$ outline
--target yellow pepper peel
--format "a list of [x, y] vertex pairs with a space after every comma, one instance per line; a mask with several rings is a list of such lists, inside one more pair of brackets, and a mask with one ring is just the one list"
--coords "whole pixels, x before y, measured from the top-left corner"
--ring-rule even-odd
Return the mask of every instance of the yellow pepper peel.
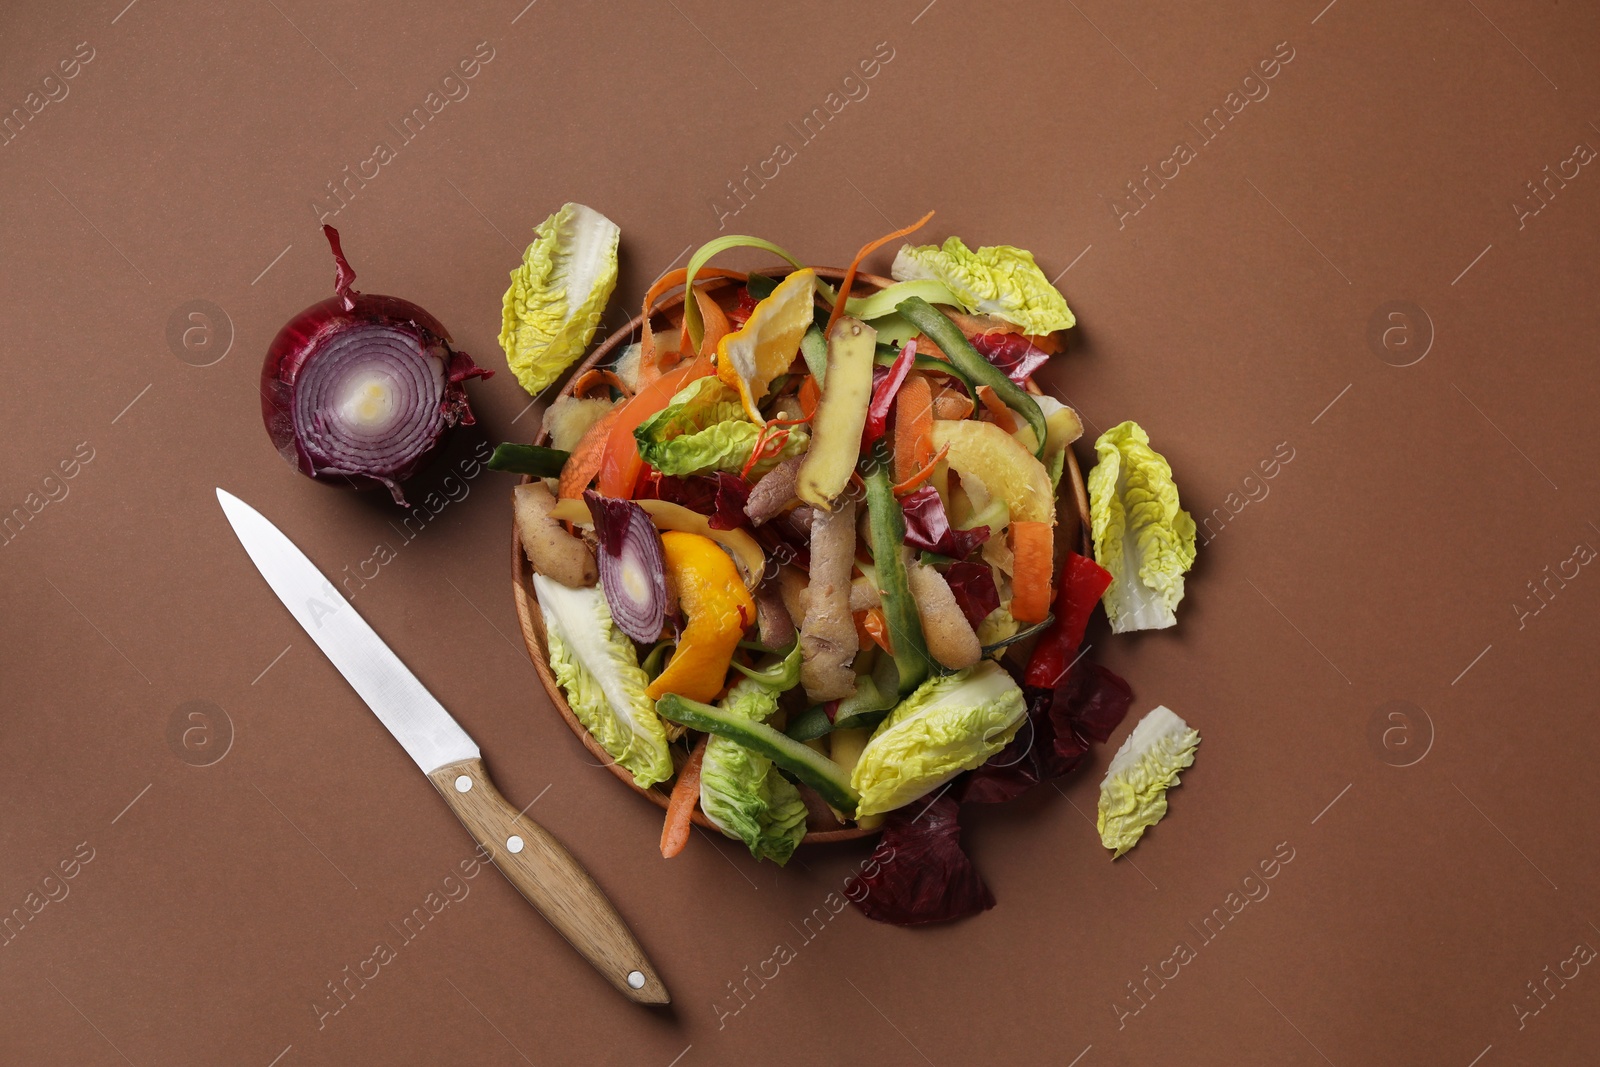
[[747, 627], [755, 620], [755, 604], [731, 558], [714, 541], [701, 535], [679, 531], [666, 531], [662, 533], [663, 561], [669, 581], [679, 592], [679, 601], [686, 623], [675, 652], [662, 672], [645, 691], [652, 700], [671, 692], [702, 703], [710, 703], [721, 692], [734, 652]]

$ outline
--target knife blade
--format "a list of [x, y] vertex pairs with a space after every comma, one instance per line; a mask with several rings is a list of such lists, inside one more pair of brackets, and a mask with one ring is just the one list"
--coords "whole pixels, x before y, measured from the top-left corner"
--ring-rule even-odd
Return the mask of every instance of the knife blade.
[[631, 931], [588, 873], [555, 838], [502, 797], [482, 765], [479, 748], [456, 721], [294, 543], [251, 506], [219, 487], [216, 495], [229, 522], [253, 563], [283, 604], [428, 778], [502, 873], [563, 937], [624, 995], [639, 1003], [669, 1004], [668, 992]]

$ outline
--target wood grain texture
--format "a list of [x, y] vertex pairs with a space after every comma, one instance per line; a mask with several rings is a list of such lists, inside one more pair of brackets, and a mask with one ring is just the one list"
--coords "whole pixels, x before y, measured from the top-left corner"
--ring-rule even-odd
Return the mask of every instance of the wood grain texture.
[[[468, 759], [440, 767], [428, 775], [449, 806], [502, 873], [573, 947], [624, 995], [638, 1003], [660, 1005], [670, 1003], [670, 996], [634, 935], [589, 873], [553, 836], [507, 801], [494, 785], [480, 759]], [[629, 974], [643, 976], [637, 988], [629, 983]], [[464, 777], [469, 787], [463, 791], [456, 782]]]

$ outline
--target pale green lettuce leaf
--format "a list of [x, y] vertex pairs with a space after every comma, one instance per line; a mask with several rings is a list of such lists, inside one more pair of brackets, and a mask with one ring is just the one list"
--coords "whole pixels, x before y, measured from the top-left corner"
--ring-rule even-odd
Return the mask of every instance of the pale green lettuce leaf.
[[614, 624], [603, 593], [598, 586], [572, 589], [536, 572], [533, 582], [545, 626], [551, 671], [562, 688], [575, 716], [618, 764], [630, 771], [641, 789], [670, 778], [674, 772], [664, 725], [645, 691], [650, 681], [639, 665], [634, 645]]
[[1011, 676], [997, 663], [985, 659], [977, 665], [950, 675], [930, 678], [892, 709], [875, 731], [852, 772], [851, 784], [861, 795], [857, 818], [896, 809], [926, 794], [962, 772], [980, 765], [1010, 742], [1027, 711], [1023, 693]]
[[581, 204], [568, 203], [538, 226], [538, 236], [526, 249], [522, 264], [510, 273], [510, 285], [504, 295], [500, 343], [506, 354], [508, 366], [528, 393], [536, 395], [554, 381], [582, 355], [601, 320], [603, 310], [617, 282], [619, 228], [605, 216]]
[[1167, 811], [1166, 790], [1179, 784], [1179, 771], [1192, 765], [1200, 737], [1186, 722], [1165, 706], [1157, 706], [1140, 721], [1113, 758], [1101, 786], [1097, 825], [1104, 846], [1114, 852], [1114, 859], [1133, 847], [1146, 829], [1160, 820]]
[[[735, 390], [715, 376], [699, 377], [678, 392], [664, 409], [642, 422], [634, 432], [641, 458], [663, 474], [679, 476], [720, 471], [739, 473], [748, 461], [762, 429], [749, 419]], [[802, 427], [795, 427], [776, 454], [764, 458], [752, 469], [755, 475], [763, 474], [782, 460], [803, 452], [810, 438]]]
[[[702, 761], [700, 803], [707, 817], [727, 836], [744, 842], [755, 859], [769, 858], [783, 866], [806, 832], [807, 809], [796, 787], [775, 770], [768, 758], [727, 737], [711, 735]], [[781, 689], [752, 678], [743, 678], [731, 688], [720, 707], [755, 721], [765, 721], [776, 710]]]
[[1176, 621], [1175, 610], [1184, 595], [1184, 574], [1193, 564], [1196, 552], [1196, 526], [1190, 514], [1182, 509], [1170, 467], [1164, 457], [1150, 448], [1148, 435], [1131, 420], [1106, 431], [1096, 442], [1098, 461], [1087, 479], [1095, 560], [1114, 577], [1102, 600], [1114, 632], [1171, 627]]
[[901, 282], [926, 278], [941, 281], [970, 313], [992, 315], [1021, 327], [1028, 334], [1041, 335], [1075, 326], [1075, 318], [1061, 293], [1049, 282], [1028, 251], [1010, 246], [992, 246], [969, 250], [959, 238], [951, 236], [942, 247], [902, 245], [891, 267], [892, 278]]

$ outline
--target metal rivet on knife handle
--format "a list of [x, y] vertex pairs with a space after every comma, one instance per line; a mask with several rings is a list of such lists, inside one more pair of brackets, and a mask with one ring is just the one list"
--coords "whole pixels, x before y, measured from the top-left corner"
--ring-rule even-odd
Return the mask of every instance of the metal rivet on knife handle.
[[[428, 775], [459, 819], [478, 842], [486, 847], [498, 869], [570, 944], [623, 994], [642, 1004], [668, 1004], [670, 996], [629, 928], [586, 871], [557, 840], [498, 793], [479, 758], [446, 764]], [[468, 777], [471, 789], [457, 792], [457, 777]], [[491, 847], [497, 840], [505, 844], [503, 851]]]

